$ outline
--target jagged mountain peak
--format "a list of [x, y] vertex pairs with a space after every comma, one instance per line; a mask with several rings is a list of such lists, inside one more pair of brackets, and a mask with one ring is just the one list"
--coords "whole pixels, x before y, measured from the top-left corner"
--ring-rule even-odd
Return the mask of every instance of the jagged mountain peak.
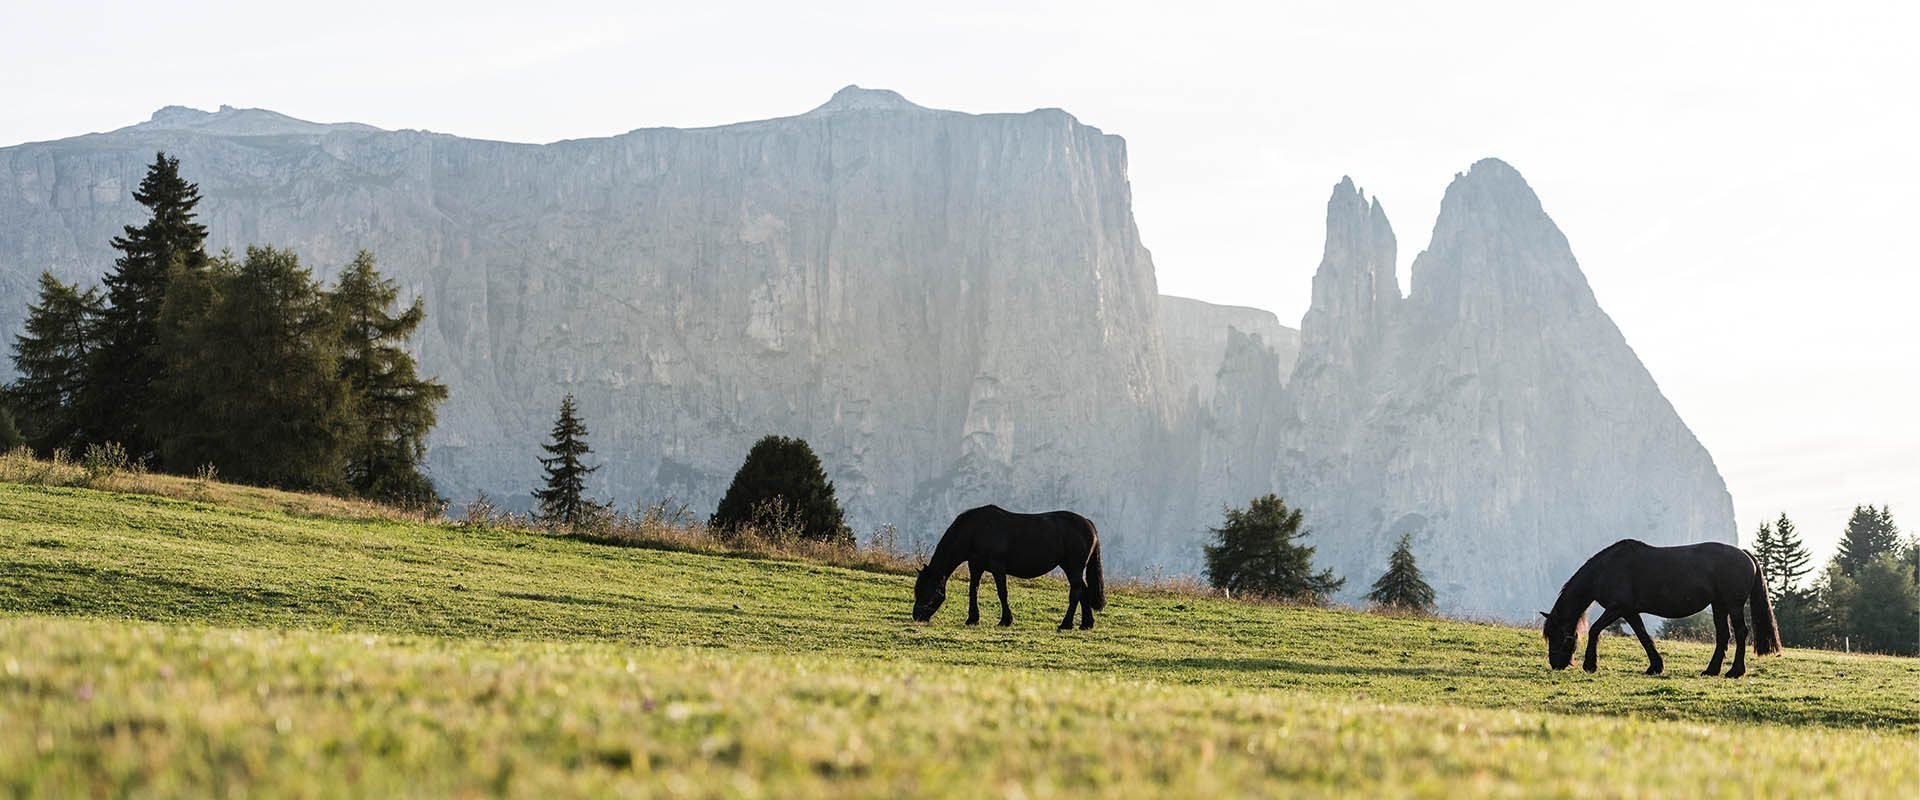
[[1556, 313], [1597, 308], [1597, 303], [1563, 233], [1545, 211], [1538, 196], [1516, 168], [1499, 159], [1489, 158], [1476, 162], [1467, 172], [1457, 174], [1444, 194], [1429, 247], [1414, 260], [1412, 293], [1444, 318], [1477, 316], [1481, 307], [1516, 309], [1528, 313]]

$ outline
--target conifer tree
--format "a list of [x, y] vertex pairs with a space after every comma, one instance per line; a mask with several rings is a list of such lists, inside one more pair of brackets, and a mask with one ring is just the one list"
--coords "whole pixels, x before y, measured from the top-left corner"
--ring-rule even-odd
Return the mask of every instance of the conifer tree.
[[1835, 561], [1847, 577], [1855, 577], [1857, 572], [1883, 555], [1893, 552], [1900, 545], [1899, 532], [1885, 506], [1878, 508], [1868, 505], [1855, 507], [1839, 545]]
[[[351, 412], [347, 385], [339, 376], [340, 326], [326, 294], [292, 252], [266, 247], [249, 247], [242, 263], [218, 263], [205, 281], [184, 282], [195, 299], [172, 304], [169, 317], [181, 327], [168, 337], [165, 394], [176, 398], [178, 418], [170, 424], [162, 460], [169, 470], [184, 472], [212, 463], [224, 478], [239, 482], [300, 490], [335, 491], [342, 489]], [[190, 311], [204, 306], [205, 314], [195, 317]]]
[[178, 160], [159, 152], [133, 197], [152, 212], [144, 226], [125, 226], [124, 235], [113, 239], [112, 246], [121, 252], [112, 271], [105, 277], [107, 306], [100, 318], [100, 345], [90, 369], [94, 378], [80, 414], [95, 423], [89, 437], [92, 441], [115, 441], [125, 446], [134, 459], [144, 459], [159, 451], [159, 439], [147, 426], [156, 386], [162, 379], [162, 355], [156, 350], [160, 337], [158, 323], [168, 286], [176, 274], [202, 271], [208, 260], [203, 248], [207, 228], [195, 222], [194, 209], [200, 199], [198, 187], [180, 177]]
[[580, 458], [592, 452], [585, 439], [588, 434], [583, 422], [578, 416], [573, 396], [569, 393], [563, 400], [558, 417], [551, 431], [551, 442], [542, 447], [551, 456], [539, 459], [546, 473], [545, 488], [534, 492], [540, 517], [550, 525], [573, 526], [582, 523], [595, 507], [584, 495], [584, 478], [600, 467], [586, 467]]
[[39, 282], [40, 291], [38, 303], [30, 306], [24, 332], [16, 338], [12, 360], [19, 377], [5, 390], [9, 407], [18, 415], [15, 420], [28, 444], [44, 453], [61, 447], [75, 451], [90, 438], [80, 403], [90, 393], [91, 367], [98, 348], [98, 326], [101, 304], [98, 292], [91, 288], [84, 291], [57, 280], [51, 273], [42, 273]]
[[[837, 501], [833, 484], [810, 445], [801, 438], [769, 435], [756, 442], [737, 471], [709, 523], [715, 529], [732, 531], [749, 524], [759, 525], [763, 530], [788, 525], [797, 526], [799, 537], [822, 542], [852, 544], [854, 536]], [[762, 518], [775, 507], [775, 503], [786, 518], [774, 520]]]
[[1752, 550], [1750, 552], [1760, 570], [1768, 577], [1770, 584], [1774, 573], [1774, 563], [1778, 555], [1778, 542], [1770, 523], [1763, 522], [1758, 529]]
[[1424, 581], [1410, 548], [1410, 535], [1403, 535], [1391, 556], [1388, 569], [1373, 585], [1368, 597], [1370, 601], [1382, 606], [1426, 613], [1432, 610], [1435, 600], [1434, 593], [1430, 586]]
[[348, 443], [346, 482], [356, 493], [379, 500], [412, 505], [431, 504], [437, 499], [432, 483], [419, 469], [425, 454], [425, 437], [435, 423], [435, 408], [449, 394], [444, 384], [418, 378], [414, 358], [403, 346], [424, 319], [423, 301], [417, 299], [399, 315], [391, 314], [399, 288], [376, 271], [372, 254], [361, 250], [341, 274], [331, 297], [336, 314], [342, 322], [340, 374], [349, 387], [354, 416]]
[[1797, 534], [1795, 526], [1786, 514], [1782, 513], [1774, 525], [1773, 552], [1770, 562], [1765, 567], [1771, 595], [1776, 598], [1798, 593], [1801, 580], [1811, 572], [1811, 555]]
[[1344, 585], [1344, 579], [1333, 576], [1332, 570], [1312, 571], [1312, 556], [1316, 548], [1296, 543], [1307, 533], [1302, 530], [1302, 511], [1290, 508], [1277, 496], [1270, 494], [1252, 500], [1247, 508], [1227, 508], [1222, 528], [1212, 530], [1216, 542], [1204, 548], [1207, 575], [1211, 585], [1235, 593], [1320, 602]]

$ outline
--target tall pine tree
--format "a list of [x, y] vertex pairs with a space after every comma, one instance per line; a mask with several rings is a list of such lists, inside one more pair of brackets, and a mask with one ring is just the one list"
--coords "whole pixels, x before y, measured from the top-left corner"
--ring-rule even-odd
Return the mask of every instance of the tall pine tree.
[[546, 473], [545, 488], [534, 491], [540, 518], [550, 525], [571, 527], [585, 521], [596, 506], [584, 494], [584, 478], [600, 467], [586, 467], [580, 459], [592, 452], [586, 441], [587, 432], [584, 423], [578, 416], [573, 396], [569, 393], [563, 400], [558, 417], [551, 432], [551, 442], [542, 447], [550, 456], [539, 459]]
[[1774, 548], [1770, 562], [1765, 568], [1771, 595], [1778, 598], [1799, 592], [1801, 580], [1811, 572], [1811, 555], [1797, 534], [1795, 526], [1786, 514], [1782, 513], [1774, 527]]
[[1434, 592], [1423, 579], [1410, 548], [1410, 535], [1402, 535], [1390, 558], [1388, 570], [1374, 583], [1367, 597], [1370, 601], [1382, 606], [1426, 613], [1432, 610], [1435, 600]]
[[44, 453], [61, 447], [77, 452], [85, 442], [94, 440], [80, 404], [91, 393], [92, 366], [98, 347], [101, 304], [97, 290], [82, 290], [57, 280], [51, 273], [41, 274], [39, 302], [30, 306], [24, 332], [16, 338], [12, 359], [19, 377], [6, 390], [7, 400], [25, 441]]
[[445, 385], [417, 377], [416, 363], [404, 345], [425, 317], [421, 299], [397, 315], [390, 313], [398, 297], [398, 287], [376, 271], [372, 254], [361, 250], [340, 275], [331, 297], [335, 312], [342, 324], [339, 371], [349, 388], [354, 415], [347, 447], [346, 482], [356, 493], [382, 501], [411, 505], [428, 505], [438, 500], [431, 481], [419, 469], [425, 454], [425, 438], [435, 423], [435, 408], [449, 395]]
[[1247, 508], [1227, 508], [1223, 526], [1212, 531], [1216, 542], [1204, 548], [1206, 574], [1211, 585], [1235, 593], [1319, 602], [1345, 584], [1344, 578], [1335, 577], [1331, 570], [1313, 571], [1312, 558], [1315, 548], [1297, 543], [1304, 535], [1302, 511], [1289, 508], [1282, 499], [1270, 494], [1252, 500]]
[[180, 177], [178, 160], [159, 153], [132, 197], [151, 211], [150, 219], [140, 227], [126, 226], [124, 235], [112, 240], [112, 246], [121, 252], [112, 271], [105, 277], [107, 306], [100, 318], [101, 346], [93, 359], [90, 395], [83, 399], [81, 414], [94, 423], [90, 440], [120, 442], [136, 460], [155, 455], [161, 442], [147, 424], [163, 372], [158, 323], [169, 284], [176, 274], [203, 271], [208, 261], [204, 248], [207, 228], [195, 222], [194, 209], [200, 199], [198, 187]]
[[[193, 303], [175, 303], [180, 331], [169, 335], [166, 394], [178, 398], [178, 417], [171, 425], [162, 459], [170, 470], [187, 471], [211, 462], [227, 480], [300, 490], [337, 491], [343, 488], [351, 409], [347, 385], [339, 376], [339, 323], [326, 294], [292, 252], [267, 247], [249, 247], [244, 262], [217, 264], [206, 282], [189, 282], [201, 296]], [[195, 319], [188, 311], [203, 303], [206, 313]]]
[[1869, 505], [1855, 507], [1840, 542], [1835, 560], [1844, 575], [1854, 577], [1864, 567], [1886, 554], [1893, 553], [1900, 544], [1899, 532], [1885, 506], [1878, 508]]

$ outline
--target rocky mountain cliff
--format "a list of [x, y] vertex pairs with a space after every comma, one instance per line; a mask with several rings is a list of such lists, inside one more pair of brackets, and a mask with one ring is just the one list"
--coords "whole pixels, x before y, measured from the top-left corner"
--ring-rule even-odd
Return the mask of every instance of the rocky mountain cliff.
[[1272, 351], [1282, 383], [1292, 370], [1300, 347], [1300, 331], [1282, 325], [1272, 312], [1249, 307], [1221, 305], [1163, 294], [1159, 299], [1160, 330], [1177, 391], [1203, 404], [1211, 401], [1216, 383], [1234, 335], [1253, 337]]
[[1456, 177], [1445, 195], [1430, 245], [1414, 260], [1412, 291], [1402, 299], [1394, 271], [1394, 238], [1378, 201], [1367, 203], [1349, 180], [1337, 186], [1328, 206], [1326, 252], [1314, 280], [1314, 302], [1302, 324], [1302, 347], [1280, 423], [1284, 447], [1275, 482], [1308, 511], [1325, 562], [1350, 579], [1350, 596], [1383, 571], [1394, 541], [1405, 533], [1436, 591], [1455, 610], [1504, 615], [1554, 593], [1574, 567], [1607, 544], [1628, 536], [1659, 544], [1736, 540], [1731, 499], [1709, 455], [1678, 417], [1614, 324], [1599, 307], [1565, 239], [1517, 171], [1489, 158]]
[[430, 445], [429, 468], [445, 494], [462, 501], [480, 491], [522, 507], [538, 473], [536, 450], [564, 393], [576, 394], [603, 468], [591, 490], [624, 506], [672, 497], [706, 514], [754, 439], [771, 432], [806, 437], [820, 454], [858, 528], [897, 524], [905, 542], [929, 541], [958, 510], [990, 501], [1021, 509], [1080, 508], [1100, 523], [1114, 572], [1197, 572], [1201, 539], [1223, 505], [1273, 490], [1306, 507], [1324, 558], [1362, 589], [1384, 562], [1390, 538], [1406, 530], [1448, 608], [1523, 614], [1590, 550], [1623, 534], [1664, 542], [1733, 536], [1730, 505], [1711, 463], [1594, 302], [1563, 242], [1517, 174], [1488, 161], [1455, 184], [1409, 298], [1400, 298], [1385, 213], [1345, 183], [1329, 206], [1329, 243], [1298, 338], [1268, 313], [1162, 297], [1131, 214], [1125, 143], [1056, 109], [981, 116], [922, 108], [893, 93], [849, 87], [806, 115], [704, 129], [642, 129], [618, 136], [532, 145], [307, 122], [256, 109], [164, 109], [147, 122], [104, 134], [0, 148], [0, 330], [17, 332], [39, 271], [94, 282], [112, 263], [109, 238], [144, 215], [128, 196], [158, 149], [180, 157], [216, 249], [264, 242], [292, 248], [325, 277], [363, 247], [429, 311], [417, 343], [423, 367], [452, 388]]

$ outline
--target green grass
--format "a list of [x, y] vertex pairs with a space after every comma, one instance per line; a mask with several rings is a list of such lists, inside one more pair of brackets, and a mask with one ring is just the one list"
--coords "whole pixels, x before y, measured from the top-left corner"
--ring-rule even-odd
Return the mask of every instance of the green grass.
[[1096, 630], [1054, 632], [1065, 594], [1060, 581], [1014, 582], [1015, 628], [964, 627], [964, 582], [931, 626], [908, 622], [911, 578], [802, 563], [604, 546], [555, 537], [458, 529], [377, 518], [341, 519], [63, 487], [0, 485], [0, 783], [16, 794], [169, 794], [615, 793], [685, 795], [1122, 795], [1367, 794], [1898, 796], [1919, 790], [1920, 661], [1805, 651], [1752, 661], [1745, 680], [1698, 677], [1709, 648], [1663, 642], [1670, 675], [1650, 678], [1631, 638], [1604, 638], [1600, 673], [1547, 671], [1538, 632], [1497, 626], [1223, 601], [1172, 593], [1115, 592]]

